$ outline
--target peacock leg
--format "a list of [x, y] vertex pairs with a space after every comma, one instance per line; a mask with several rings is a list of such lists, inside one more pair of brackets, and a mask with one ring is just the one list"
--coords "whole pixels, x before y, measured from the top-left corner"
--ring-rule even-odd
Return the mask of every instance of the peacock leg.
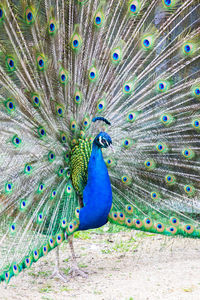
[[55, 277], [60, 279], [64, 282], [66, 282], [64, 283], [68, 282], [68, 280], [67, 276], [64, 275], [60, 270], [59, 254], [59, 247], [56, 247], [56, 265], [54, 270], [50, 278], [54, 278]]
[[73, 245], [73, 236], [69, 236], [71, 237], [68, 237], [68, 240], [72, 256], [72, 263], [69, 273], [72, 277], [79, 276], [83, 276], [81, 277], [87, 278], [88, 276], [88, 274], [80, 269], [78, 266], [76, 259], [75, 253]]

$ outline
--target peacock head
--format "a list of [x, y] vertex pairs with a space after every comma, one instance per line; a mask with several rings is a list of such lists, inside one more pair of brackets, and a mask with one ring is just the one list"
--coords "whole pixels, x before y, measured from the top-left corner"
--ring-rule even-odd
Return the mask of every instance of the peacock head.
[[94, 141], [94, 145], [95, 144], [100, 148], [107, 148], [112, 145], [112, 141], [110, 136], [105, 132], [101, 132], [95, 137]]

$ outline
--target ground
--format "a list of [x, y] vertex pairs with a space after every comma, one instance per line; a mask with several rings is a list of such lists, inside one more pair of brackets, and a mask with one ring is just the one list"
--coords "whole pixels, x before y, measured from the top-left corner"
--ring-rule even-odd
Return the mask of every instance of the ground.
[[[54, 250], [31, 267], [12, 280], [6, 289], [4, 284], [0, 285], [0, 299], [37, 299], [52, 300], [50, 299], [101, 300], [164, 300], [168, 299], [173, 300], [200, 300], [200, 241], [183, 238], [174, 238], [157, 235], [148, 234], [137, 231], [119, 231], [118, 226], [105, 226], [99, 230], [77, 233], [74, 239], [74, 244], [78, 258], [79, 266], [90, 273], [87, 279], [79, 277], [69, 279], [69, 282], [64, 283], [57, 279], [50, 279], [50, 275], [53, 270], [55, 263], [55, 250]], [[69, 271], [70, 251], [67, 243], [63, 243], [60, 247], [60, 258], [62, 269], [66, 275]]]

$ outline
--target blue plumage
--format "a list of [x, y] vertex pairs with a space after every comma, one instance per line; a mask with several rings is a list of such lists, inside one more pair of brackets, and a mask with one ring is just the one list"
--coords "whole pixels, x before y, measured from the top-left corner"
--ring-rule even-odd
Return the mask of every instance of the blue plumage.
[[94, 139], [92, 151], [88, 166], [88, 179], [87, 184], [83, 192], [83, 199], [84, 207], [80, 211], [79, 219], [80, 221], [79, 230], [84, 230], [93, 228], [97, 228], [107, 223], [107, 219], [111, 208], [112, 202], [112, 192], [110, 180], [107, 169], [106, 165], [103, 158], [101, 148], [106, 147], [112, 143], [111, 139], [108, 134], [102, 132]]

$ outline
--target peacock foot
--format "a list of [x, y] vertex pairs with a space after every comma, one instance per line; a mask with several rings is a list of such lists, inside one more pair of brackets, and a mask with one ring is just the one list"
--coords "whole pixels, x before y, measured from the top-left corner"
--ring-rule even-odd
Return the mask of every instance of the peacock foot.
[[66, 283], [67, 282], [69, 281], [69, 278], [63, 274], [60, 270], [56, 268], [50, 277], [52, 279], [53, 278], [57, 278]]
[[88, 277], [88, 273], [87, 272], [80, 269], [77, 265], [73, 265], [70, 269], [68, 274], [72, 276], [70, 277], [82, 276], [80, 277], [86, 278]]

